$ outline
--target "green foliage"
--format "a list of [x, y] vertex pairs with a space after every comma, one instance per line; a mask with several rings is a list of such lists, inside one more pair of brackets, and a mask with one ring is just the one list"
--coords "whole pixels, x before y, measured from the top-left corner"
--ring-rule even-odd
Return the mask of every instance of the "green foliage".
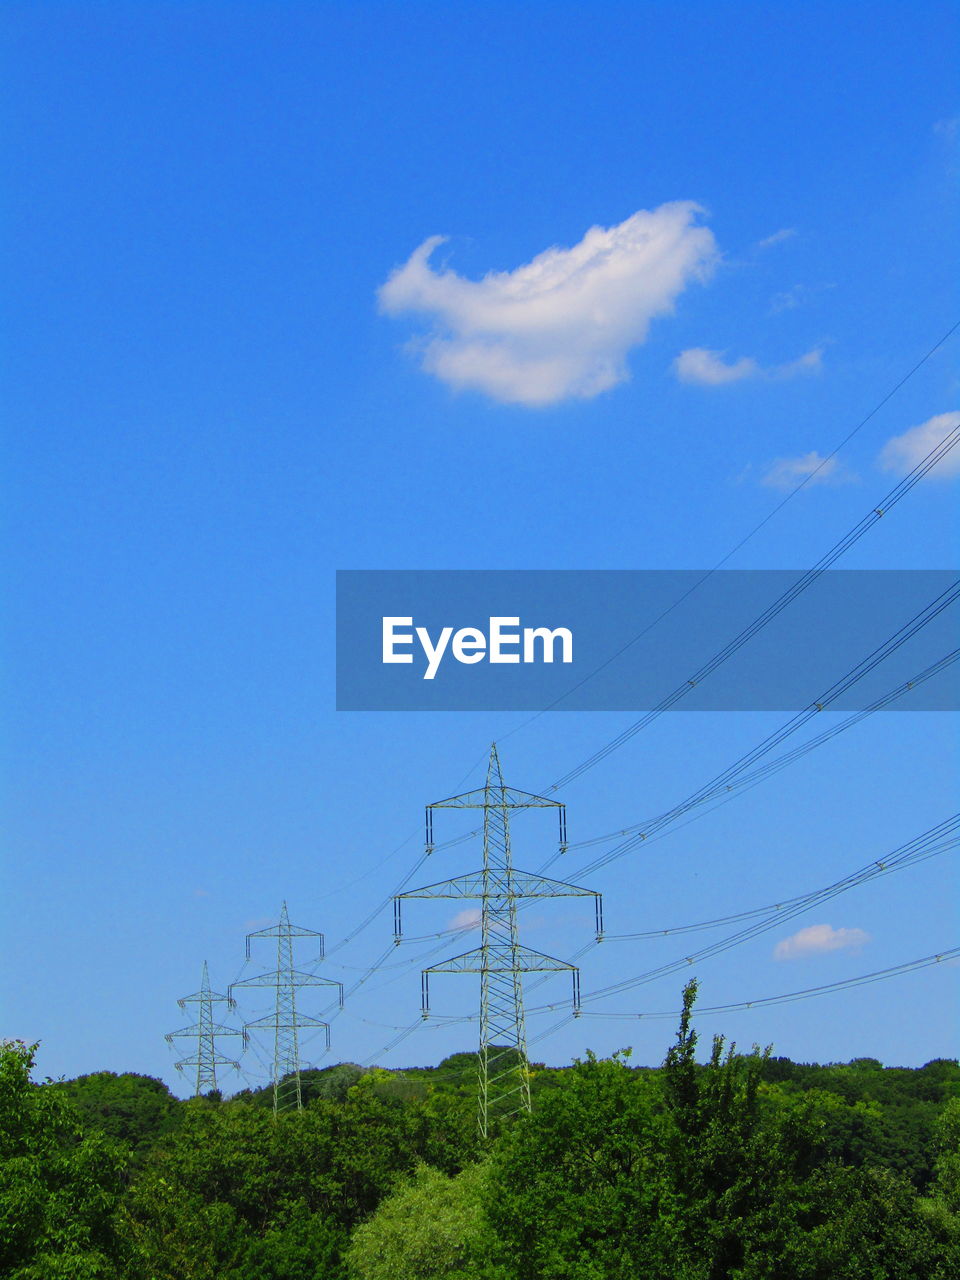
[[518, 1279], [576, 1277], [581, 1280], [630, 1280], [637, 1276], [655, 1275], [658, 1258], [671, 1255], [676, 1238], [676, 1207], [669, 1183], [664, 1127], [667, 1122], [662, 1093], [649, 1078], [630, 1071], [623, 1057], [601, 1062], [591, 1055], [567, 1074], [561, 1087], [543, 1089], [535, 1112], [506, 1135], [492, 1155], [486, 1209], [497, 1239], [497, 1257], [504, 1266], [513, 1266]]
[[[852, 1112], [866, 1123], [876, 1118], [876, 1109], [828, 1094], [800, 1100], [763, 1081], [766, 1054], [738, 1055], [717, 1036], [705, 1066], [696, 1062], [696, 1035], [691, 1026], [696, 985], [687, 986], [679, 1032], [659, 1075], [630, 1071], [623, 1060], [581, 1062], [553, 1089], [545, 1090], [533, 1115], [507, 1135], [493, 1153], [486, 1208], [496, 1236], [495, 1256], [516, 1280], [827, 1280], [956, 1280], [948, 1239], [918, 1208], [910, 1183], [889, 1169], [844, 1167], [832, 1160], [825, 1117]], [[857, 1071], [883, 1074], [879, 1063], [857, 1063]]]
[[55, 1087], [75, 1108], [86, 1127], [128, 1144], [136, 1151], [147, 1147], [175, 1127], [179, 1117], [177, 1101], [163, 1082], [158, 1079], [134, 1073], [117, 1074], [106, 1071], [81, 1076], [71, 1081], [59, 1082]]
[[31, 1050], [7, 1044], [0, 1059], [0, 1276], [17, 1280], [537, 1280], [955, 1280], [960, 1274], [960, 1066], [941, 1059], [912, 1072], [865, 1058], [830, 1066], [796, 1064], [758, 1051], [743, 1055], [716, 1036], [707, 1062], [698, 1062], [693, 1019], [696, 984], [688, 985], [677, 1037], [660, 1069], [631, 1067], [627, 1051], [605, 1062], [589, 1055], [571, 1068], [530, 1067], [534, 1113], [512, 1119], [482, 1150], [476, 1130], [477, 1054], [455, 1054], [436, 1067], [389, 1071], [347, 1063], [302, 1074], [305, 1111], [273, 1117], [271, 1089], [179, 1102], [150, 1077], [102, 1072], [55, 1084], [30, 1082]]
[[806, 1205], [800, 1221], [806, 1229], [791, 1240], [785, 1275], [803, 1280], [955, 1280], [956, 1274], [941, 1240], [920, 1212], [908, 1181], [890, 1170], [879, 1168], [854, 1169], [833, 1165], [815, 1174], [805, 1188]]
[[338, 1258], [351, 1230], [375, 1209], [402, 1172], [411, 1168], [423, 1151], [425, 1133], [417, 1115], [379, 1097], [366, 1076], [339, 1103], [317, 1100], [301, 1113], [274, 1114], [246, 1103], [229, 1103], [219, 1108], [189, 1103], [179, 1129], [157, 1147], [127, 1198], [127, 1230], [143, 1276], [153, 1280], [253, 1280], [269, 1275], [284, 1280], [340, 1275]]
[[380, 1206], [374, 1215], [355, 1230], [346, 1254], [347, 1273], [351, 1280], [475, 1280], [482, 1274], [492, 1247], [488, 1229], [480, 1200], [488, 1172], [485, 1164], [472, 1165], [453, 1179], [423, 1163]]
[[[960, 1066], [953, 1060], [935, 1060], [918, 1069], [884, 1068], [876, 1059], [862, 1058], [843, 1065], [798, 1064], [781, 1058], [767, 1060], [762, 1067], [763, 1080], [777, 1084], [785, 1095], [800, 1097], [811, 1094], [819, 1097], [826, 1111], [821, 1118], [825, 1153], [835, 1159], [859, 1167], [888, 1167], [907, 1176], [917, 1189], [923, 1190], [931, 1180], [936, 1152], [935, 1136], [938, 1113], [950, 1097], [960, 1096]], [[839, 1103], [831, 1112], [826, 1095], [832, 1095]]]
[[14, 1042], [0, 1046], [0, 1273], [12, 1280], [114, 1280], [118, 1275], [119, 1248], [114, 1229], [114, 1212], [122, 1189], [125, 1164], [124, 1151], [100, 1133], [84, 1135], [80, 1118], [55, 1086], [34, 1084], [29, 1079], [36, 1047]]

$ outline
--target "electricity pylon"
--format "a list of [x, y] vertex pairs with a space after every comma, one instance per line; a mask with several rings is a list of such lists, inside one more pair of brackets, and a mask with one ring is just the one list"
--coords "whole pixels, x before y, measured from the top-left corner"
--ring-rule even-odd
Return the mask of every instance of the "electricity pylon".
[[479, 871], [394, 896], [395, 940], [401, 938], [401, 901], [405, 898], [480, 899], [481, 946], [422, 970], [422, 1008], [424, 1017], [429, 1016], [429, 974], [434, 973], [477, 973], [481, 974], [478, 1125], [483, 1139], [488, 1137], [495, 1122], [531, 1107], [524, 1020], [522, 974], [565, 970], [572, 974], [574, 1010], [579, 1008], [579, 971], [576, 966], [521, 945], [517, 922], [517, 901], [522, 898], [594, 897], [597, 939], [602, 936], [602, 896], [586, 888], [513, 869], [510, 836], [510, 810], [554, 807], [559, 815], [561, 853], [566, 849], [566, 824], [564, 804], [505, 786], [496, 747], [492, 744], [485, 787], [437, 802], [426, 807], [426, 852], [433, 853], [433, 810], [443, 808], [483, 810], [483, 868]]
[[181, 1072], [187, 1067], [196, 1067], [195, 1097], [217, 1089], [216, 1066], [227, 1066], [239, 1071], [240, 1063], [219, 1053], [216, 1046], [217, 1037], [242, 1036], [246, 1047], [246, 1033], [214, 1021], [213, 1005], [225, 1002], [231, 1010], [236, 1004], [229, 995], [225, 996], [212, 991], [209, 983], [208, 968], [206, 960], [203, 965], [200, 990], [178, 1000], [179, 1007], [184, 1010], [188, 1004], [198, 1004], [198, 1019], [195, 1024], [167, 1034], [165, 1038], [168, 1044], [179, 1038], [189, 1038], [198, 1041], [196, 1054], [176, 1062], [176, 1068]]
[[275, 990], [274, 1013], [246, 1023], [245, 1031], [255, 1027], [271, 1028], [274, 1032], [273, 1083], [273, 1107], [275, 1113], [289, 1109], [302, 1110], [300, 1047], [300, 1029], [306, 1027], [323, 1027], [326, 1034], [326, 1049], [331, 1045], [329, 1024], [319, 1019], [299, 1012], [296, 1006], [296, 989], [309, 986], [332, 986], [338, 988], [340, 1007], [343, 1003], [343, 984], [294, 967], [293, 942], [295, 938], [318, 938], [319, 960], [324, 954], [323, 935], [316, 931], [290, 924], [287, 905], [284, 900], [278, 924], [247, 934], [246, 945], [247, 960], [251, 958], [251, 941], [256, 938], [275, 938], [277, 942], [276, 969], [231, 984], [230, 995], [236, 987], [269, 987]]

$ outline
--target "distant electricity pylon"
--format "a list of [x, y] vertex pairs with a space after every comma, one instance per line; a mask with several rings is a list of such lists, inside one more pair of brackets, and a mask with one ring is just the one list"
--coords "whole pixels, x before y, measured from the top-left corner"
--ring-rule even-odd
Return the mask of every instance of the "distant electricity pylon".
[[198, 1019], [195, 1024], [167, 1034], [165, 1038], [170, 1045], [179, 1037], [197, 1040], [196, 1054], [176, 1062], [177, 1069], [182, 1072], [187, 1067], [196, 1067], [195, 1097], [217, 1089], [216, 1066], [227, 1066], [236, 1070], [240, 1069], [239, 1063], [219, 1053], [216, 1045], [217, 1037], [242, 1036], [246, 1046], [245, 1032], [214, 1022], [213, 1005], [224, 1002], [232, 1010], [235, 1006], [233, 998], [212, 991], [209, 983], [208, 968], [206, 960], [203, 965], [200, 990], [178, 1000], [179, 1007], [184, 1010], [188, 1004], [198, 1004]]
[[236, 987], [267, 987], [275, 990], [274, 1012], [245, 1024], [245, 1031], [255, 1027], [271, 1028], [274, 1032], [273, 1097], [274, 1113], [291, 1109], [302, 1110], [300, 1047], [300, 1029], [307, 1027], [323, 1027], [326, 1035], [326, 1048], [330, 1046], [329, 1024], [317, 1018], [300, 1013], [296, 1006], [296, 993], [299, 988], [310, 986], [337, 986], [341, 1008], [343, 1003], [343, 984], [294, 967], [293, 942], [295, 938], [318, 938], [319, 960], [324, 954], [323, 935], [316, 931], [290, 924], [287, 905], [284, 900], [278, 924], [247, 934], [246, 945], [247, 960], [251, 955], [251, 940], [258, 938], [275, 938], [277, 942], [276, 969], [230, 984], [230, 996]]
[[561, 854], [566, 848], [565, 805], [508, 787], [504, 784], [496, 744], [492, 744], [485, 787], [426, 806], [426, 851], [433, 852], [433, 810], [442, 808], [483, 810], [483, 870], [394, 896], [395, 938], [401, 938], [401, 901], [405, 898], [480, 899], [481, 946], [422, 971], [422, 1006], [424, 1017], [429, 1015], [429, 974], [434, 973], [481, 973], [479, 1072], [479, 1130], [485, 1139], [496, 1121], [531, 1107], [524, 1020], [522, 974], [535, 972], [568, 971], [572, 974], [574, 1008], [579, 1009], [579, 971], [576, 966], [520, 945], [517, 921], [518, 898], [594, 897], [597, 939], [602, 936], [602, 897], [591, 890], [513, 869], [510, 838], [510, 810], [554, 807], [559, 814]]

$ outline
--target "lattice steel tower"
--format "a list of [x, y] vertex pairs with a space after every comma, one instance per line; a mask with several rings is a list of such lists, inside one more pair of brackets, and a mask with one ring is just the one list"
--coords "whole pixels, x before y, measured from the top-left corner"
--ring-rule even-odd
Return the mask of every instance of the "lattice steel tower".
[[216, 1066], [227, 1066], [239, 1071], [239, 1062], [218, 1053], [216, 1042], [218, 1037], [242, 1036], [246, 1046], [246, 1033], [214, 1021], [213, 1005], [224, 1002], [232, 1010], [236, 1005], [230, 996], [213, 992], [210, 987], [207, 962], [203, 964], [200, 991], [178, 999], [178, 1005], [183, 1011], [189, 1003], [198, 1005], [198, 1019], [195, 1024], [167, 1034], [165, 1038], [168, 1044], [181, 1037], [197, 1040], [197, 1053], [174, 1063], [181, 1073], [186, 1067], [196, 1067], [195, 1097], [217, 1089]]
[[522, 976], [529, 972], [569, 971], [572, 975], [574, 1008], [579, 1008], [579, 972], [576, 966], [520, 945], [516, 907], [520, 898], [594, 897], [597, 938], [602, 937], [602, 905], [599, 893], [513, 868], [510, 835], [510, 810], [551, 807], [558, 811], [561, 853], [566, 849], [565, 805], [505, 786], [496, 747], [492, 744], [485, 787], [431, 804], [426, 807], [426, 851], [433, 853], [433, 811], [442, 808], [483, 810], [483, 868], [479, 871], [397, 895], [394, 900], [396, 940], [401, 938], [401, 901], [405, 898], [479, 899], [481, 903], [481, 946], [422, 971], [422, 1011], [429, 1016], [429, 975], [436, 972], [481, 974], [479, 1069], [479, 1126], [482, 1137], [488, 1137], [497, 1121], [530, 1107], [530, 1089], [524, 1020]]
[[231, 984], [230, 995], [236, 987], [266, 987], [275, 989], [274, 1013], [245, 1023], [245, 1031], [257, 1027], [272, 1029], [274, 1033], [273, 1080], [273, 1104], [275, 1113], [289, 1109], [302, 1110], [300, 1047], [300, 1029], [308, 1027], [323, 1027], [326, 1034], [326, 1048], [330, 1046], [329, 1024], [317, 1018], [301, 1013], [297, 1008], [296, 993], [299, 988], [310, 986], [332, 986], [338, 989], [340, 1007], [343, 1003], [342, 983], [321, 977], [312, 971], [297, 969], [294, 964], [294, 938], [318, 938], [319, 959], [324, 958], [323, 934], [290, 923], [284, 900], [278, 924], [247, 934], [246, 945], [247, 960], [251, 955], [251, 940], [263, 938], [275, 938], [277, 942], [276, 969]]

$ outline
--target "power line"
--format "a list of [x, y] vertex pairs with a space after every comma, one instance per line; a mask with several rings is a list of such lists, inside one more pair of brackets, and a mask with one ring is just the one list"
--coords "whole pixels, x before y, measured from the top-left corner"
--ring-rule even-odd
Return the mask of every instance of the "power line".
[[[687, 968], [695, 962], [724, 952], [780, 925], [784, 921], [853, 887], [859, 882], [860, 873], [855, 873], [827, 887], [802, 904], [762, 919], [709, 946], [653, 969], [588, 993], [581, 997], [581, 1004], [607, 998], [611, 996]], [[941, 852], [960, 844], [960, 815], [955, 815], [895, 850], [881, 860], [888, 864], [911, 855], [935, 851]], [[537, 1010], [556, 1009], [556, 1003], [536, 1006]]]
[[501, 742], [525, 728], [568, 697], [646, 635], [728, 562], [822, 471], [835, 459], [840, 452], [947, 341], [960, 327], [959, 321], [954, 323], [820, 462], [805, 476], [745, 535], [683, 594], [605, 661], [542, 709], [507, 732], [500, 735]]
[[[828, 886], [775, 903], [734, 914], [690, 924], [628, 934], [604, 935], [604, 941], [639, 941], [699, 931], [762, 916], [771, 918], [789, 910], [791, 915], [796, 913], [794, 909], [803, 909], [839, 892], [858, 886], [878, 877], [889, 874], [932, 858], [956, 846], [959, 840], [951, 838], [940, 844], [925, 845], [915, 850], [908, 845], [901, 852], [886, 859], [873, 861], [843, 879]], [[948, 831], [953, 831], [957, 824], [954, 820]], [[942, 824], [947, 835], [947, 825]]]
[[[857, 977], [777, 996], [761, 997], [750, 1000], [696, 1009], [697, 1016], [720, 1014], [766, 1007], [792, 1002], [871, 983], [946, 962], [960, 956], [960, 945], [926, 957]], [[626, 1019], [633, 1020], [674, 1019], [680, 1016], [678, 1012], [627, 1013], [623, 1014], [584, 1011], [578, 1016], [599, 1019]]]
[[[725, 787], [728, 792], [747, 790], [858, 724], [871, 715], [887, 707], [960, 660], [960, 649], [956, 649], [911, 678], [844, 720]], [[568, 849], [573, 850], [606, 843], [614, 839], [619, 839], [646, 828], [647, 823], [638, 823], [604, 835], [570, 843]]]
[[[960, 578], [945, 591], [805, 708], [709, 782], [703, 785], [682, 802], [647, 822], [625, 829], [633, 832], [615, 848], [587, 865], [580, 874], [587, 874], [608, 864], [631, 850], [693, 808], [727, 792], [745, 771], [835, 702], [960, 598]], [[925, 680], [954, 661], [954, 654], [950, 654], [920, 674], [919, 679]], [[881, 700], [885, 703], [910, 691], [902, 685]], [[774, 772], [776, 762], [771, 762], [770, 771]], [[910, 687], [916, 680], [904, 682]], [[872, 703], [870, 710], [877, 709]]]
[[853, 546], [960, 442], [960, 421], [935, 448], [813, 566], [807, 570], [765, 610], [688, 678], [639, 719], [546, 789], [547, 795], [565, 786], [599, 763], [678, 703], [754, 637]]

